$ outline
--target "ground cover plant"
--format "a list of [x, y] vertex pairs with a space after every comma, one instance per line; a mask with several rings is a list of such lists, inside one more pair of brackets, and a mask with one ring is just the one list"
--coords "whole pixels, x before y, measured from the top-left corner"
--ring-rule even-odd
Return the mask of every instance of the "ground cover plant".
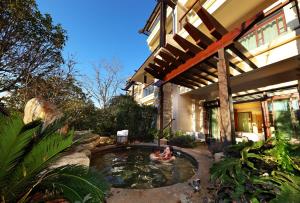
[[5, 116], [0, 114], [0, 202], [40, 202], [58, 199], [63, 199], [72, 202], [103, 202], [105, 197], [105, 193], [107, 186], [103, 178], [97, 173], [90, 170], [83, 166], [69, 165], [57, 168], [52, 168], [48, 166], [60, 156], [60, 154], [72, 145], [73, 132], [71, 131], [65, 135], [58, 133], [57, 129], [62, 126], [61, 122], [57, 122], [42, 131], [42, 123], [38, 121], [24, 125], [21, 117], [17, 115]]
[[299, 202], [300, 198], [300, 183], [299, 146], [290, 145], [283, 135], [277, 134], [276, 137], [269, 139], [265, 142], [248, 142], [230, 146], [225, 151], [226, 157], [221, 161], [213, 165], [211, 169], [211, 178], [216, 187], [216, 197], [217, 201], [230, 202], [234, 201], [241, 202]]

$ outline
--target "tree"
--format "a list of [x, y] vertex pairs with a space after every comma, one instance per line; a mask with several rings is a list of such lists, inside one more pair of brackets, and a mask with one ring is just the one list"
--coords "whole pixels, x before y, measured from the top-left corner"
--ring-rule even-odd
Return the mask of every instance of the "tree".
[[91, 97], [95, 99], [99, 106], [105, 108], [107, 107], [108, 103], [113, 97], [117, 95], [118, 91], [121, 87], [123, 80], [120, 75], [120, 72], [122, 68], [121, 64], [116, 61], [114, 61], [108, 62], [104, 61], [98, 65], [94, 65], [94, 77], [91, 79], [87, 77], [87, 82], [85, 82], [84, 86], [87, 92]]
[[65, 43], [66, 37], [65, 30], [59, 25], [54, 25], [51, 17], [48, 13], [44, 15], [40, 13], [34, 0], [27, 0], [25, 1], [1, 1], [0, 4], [0, 92], [9, 91], [19, 89], [22, 81], [23, 85], [26, 81], [47, 75], [58, 69], [63, 62], [61, 51]]
[[42, 77], [40, 76], [28, 75], [26, 80], [21, 80], [19, 88], [14, 90], [11, 90], [9, 95], [6, 97], [4, 97], [8, 107], [13, 109], [22, 111], [27, 101], [35, 97], [40, 97], [56, 105], [60, 108], [64, 109], [69, 102], [74, 103], [81, 101], [86, 101], [87, 97], [80, 87], [80, 85], [76, 79], [76, 71], [75, 67], [76, 63], [74, 58], [72, 57], [67, 60], [67, 61], [65, 66], [59, 68], [55, 71]]

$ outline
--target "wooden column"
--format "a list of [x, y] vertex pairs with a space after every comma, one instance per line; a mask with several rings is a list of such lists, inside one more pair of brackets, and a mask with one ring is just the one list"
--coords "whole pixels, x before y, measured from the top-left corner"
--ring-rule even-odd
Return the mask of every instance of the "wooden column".
[[224, 144], [231, 144], [235, 143], [235, 134], [234, 121], [233, 106], [232, 99], [231, 90], [229, 82], [229, 76], [230, 76], [228, 59], [225, 56], [225, 52], [224, 48], [222, 48], [218, 50], [218, 56], [219, 58], [217, 67], [218, 69], [219, 90], [220, 106], [220, 127], [221, 139]]
[[166, 43], [166, 23], [167, 7], [167, 2], [166, 4], [165, 0], [160, 0], [160, 15], [161, 13], [160, 18], [160, 42], [159, 46], [162, 47], [164, 47]]
[[269, 118], [267, 106], [267, 102], [265, 101], [261, 101], [261, 108], [263, 120], [263, 125], [265, 140], [267, 140], [270, 135], [269, 120]]
[[159, 127], [158, 145], [159, 149], [160, 147], [160, 140], [163, 136], [163, 130], [164, 126], [162, 125], [164, 125], [163, 120], [164, 120], [163, 118], [164, 106], [163, 108], [164, 101], [164, 97], [163, 86], [162, 84], [159, 88], [159, 115], [160, 122]]
[[[166, 43], [166, 26], [167, 8], [167, 2], [164, 0], [160, 0], [160, 41], [159, 45], [160, 47], [164, 47]], [[163, 86], [162, 84], [159, 88], [159, 97], [160, 95], [159, 102], [159, 116], [160, 122], [159, 127], [158, 146], [159, 148], [160, 146], [160, 138], [163, 137], [163, 130], [164, 126], [163, 121], [164, 120], [163, 116], [164, 106], [163, 108], [164, 98]]]

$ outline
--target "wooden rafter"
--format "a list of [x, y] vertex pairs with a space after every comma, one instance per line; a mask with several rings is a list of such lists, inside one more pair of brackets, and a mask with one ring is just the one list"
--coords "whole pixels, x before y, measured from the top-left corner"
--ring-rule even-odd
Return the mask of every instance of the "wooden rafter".
[[[201, 68], [200, 71], [214, 78], [218, 79], [218, 78], [217, 74], [214, 73], [209, 71], [204, 68], [202, 68], [203, 64], [201, 64], [201, 66], [200, 66]], [[196, 68], [196, 67], [192, 69], [199, 70], [199, 69]]]
[[169, 63], [156, 57], [157, 58], [155, 58], [152, 60], [160, 66], [163, 67], [168, 67], [169, 65]]
[[194, 88], [199, 87], [197, 86], [191, 85], [184, 82], [185, 81], [180, 81], [180, 80], [176, 78], [171, 81], [171, 82], [178, 85], [186, 87], [192, 89], [196, 89]]
[[197, 13], [197, 14], [201, 19], [210, 32], [211, 35], [215, 37], [215, 38], [219, 40], [220, 39], [228, 32], [221, 23], [214, 18], [208, 11], [201, 6], [198, 10]]
[[[238, 36], [241, 31], [242, 27], [239, 27], [230, 32], [226, 34], [219, 40], [210, 45], [204, 50], [198, 53], [192, 58], [187, 61], [176, 69], [172, 71], [163, 78], [165, 82], [177, 76], [191, 68], [199, 64], [210, 57], [216, 54], [217, 50], [221, 48], [226, 47], [233, 43], [234, 39]], [[252, 18], [251, 21], [253, 20]]]
[[154, 77], [161, 80], [163, 79], [163, 76], [157, 73], [157, 71], [152, 69], [153, 68], [146, 67], [144, 70], [148, 73], [152, 75]]
[[171, 63], [175, 65], [175, 66], [179, 66], [181, 64], [171, 53], [167, 51], [162, 49], [159, 53], [159, 57], [160, 56], [166, 61], [169, 63]]
[[187, 72], [190, 74], [192, 74], [206, 81], [208, 81], [212, 83], [216, 82], [215, 81], [205, 76], [201, 75], [202, 74], [198, 71], [194, 69], [191, 69]]
[[[208, 47], [208, 46], [214, 42], [214, 41], [207, 36], [198, 29], [191, 24], [192, 23], [187, 22], [184, 26], [184, 27], [190, 35], [196, 42], [198, 46], [204, 49]], [[240, 73], [244, 73], [246, 71], [244, 71], [236, 65], [229, 61], [229, 64], [231, 67], [232, 68]], [[234, 58], [231, 54], [227, 53], [226, 54], [229, 58], [229, 60]], [[211, 60], [210, 62], [207, 62], [211, 64], [212, 64]], [[214, 63], [215, 65], [216, 68], [216, 63]], [[251, 65], [253, 65], [252, 63]]]
[[[221, 39], [224, 35], [228, 33], [228, 32], [224, 26], [220, 23], [208, 12], [203, 8], [201, 6], [197, 12], [197, 13], [205, 25], [209, 30], [212, 35], [217, 39]], [[248, 57], [252, 56], [251, 55], [239, 42], [234, 42], [234, 44], [228, 48], [234, 53], [249, 65], [252, 69], [256, 69], [258, 68]], [[245, 72], [244, 71], [236, 66], [232, 66], [234, 69], [241, 73]], [[261, 14], [259, 13], [254, 21], [256, 21], [257, 18], [261, 18]], [[242, 24], [242, 30], [244, 25], [245, 27], [245, 24], [246, 23]], [[253, 22], [249, 24], [253, 26]]]
[[180, 36], [181, 35], [175, 34], [173, 37], [174, 40], [189, 54], [193, 56], [201, 51], [202, 49], [196, 45]]
[[167, 43], [165, 47], [166, 49], [174, 55], [184, 60], [185, 61], [191, 58], [191, 56], [190, 56], [185, 52], [180, 49], [175, 47], [175, 46], [172, 45]]
[[161, 67], [155, 64], [151, 63], [148, 64], [149, 68], [150, 68], [156, 71], [157, 72], [159, 72], [157, 73], [162, 75], [164, 72], [164, 71], [163, 67]]
[[185, 76], [182, 75], [177, 78], [182, 81], [183, 81], [188, 84], [193, 86], [200, 87], [202, 86], [200, 85], [206, 85], [206, 83], [199, 81], [195, 81]]
[[238, 49], [237, 46], [233, 45], [232, 45], [229, 47], [231, 51], [244, 61], [248, 64], [251, 68], [256, 69], [258, 68], [253, 62]]
[[184, 26], [184, 28], [190, 35], [195, 41], [197, 45], [205, 49], [208, 46], [213, 43], [213, 40], [208, 37], [197, 28], [192, 25], [191, 23], [187, 22]]
[[205, 79], [204, 81], [203, 78], [197, 75], [193, 74], [189, 71], [185, 72], [187, 73], [182, 74], [183, 76], [183, 77], [191, 79], [194, 81], [199, 83], [203, 85], [208, 85], [208, 83]]

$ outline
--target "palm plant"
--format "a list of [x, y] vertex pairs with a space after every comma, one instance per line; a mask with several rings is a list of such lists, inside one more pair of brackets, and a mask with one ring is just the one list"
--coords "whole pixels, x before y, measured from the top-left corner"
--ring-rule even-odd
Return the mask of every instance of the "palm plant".
[[103, 178], [97, 173], [82, 166], [73, 165], [69, 165], [57, 168], [52, 168], [48, 166], [61, 154], [60, 153], [66, 150], [72, 145], [73, 131], [71, 131], [65, 135], [58, 133], [57, 129], [61, 127], [61, 121], [55, 122], [44, 130], [42, 130], [42, 122], [36, 121], [25, 125], [19, 115], [8, 116], [0, 116], [0, 202], [23, 202], [49, 200], [58, 198], [62, 198], [71, 202], [78, 201], [83, 202], [87, 201], [92, 202], [103, 202], [107, 185]]

